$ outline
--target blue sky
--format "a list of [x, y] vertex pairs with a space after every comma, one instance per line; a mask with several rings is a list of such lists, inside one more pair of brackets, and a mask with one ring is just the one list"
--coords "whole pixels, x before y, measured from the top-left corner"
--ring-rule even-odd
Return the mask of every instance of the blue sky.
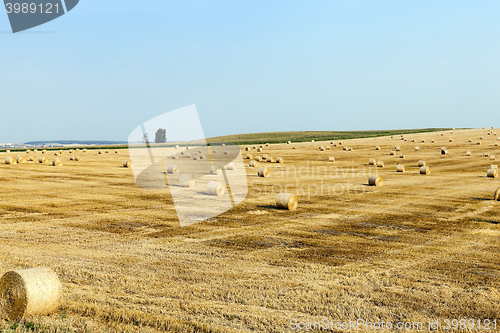
[[25, 33], [11, 34], [7, 14], [0, 15], [0, 93], [1, 121], [0, 142], [24, 142], [34, 140], [81, 139], [126, 140], [130, 132], [140, 124], [163, 113], [192, 104], [196, 104], [206, 136], [259, 132], [299, 130], [350, 130], [440, 127], [465, 127], [500, 126], [498, 119], [500, 79], [500, 1], [178, 1], [80, 0], [79, 5], [62, 17]]

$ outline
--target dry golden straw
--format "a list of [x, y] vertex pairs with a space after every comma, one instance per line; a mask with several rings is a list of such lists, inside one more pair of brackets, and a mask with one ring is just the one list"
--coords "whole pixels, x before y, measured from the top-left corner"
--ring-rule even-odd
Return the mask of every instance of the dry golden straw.
[[223, 183], [215, 181], [210, 181], [207, 187], [207, 193], [211, 195], [221, 196], [224, 195], [225, 191], [225, 187]]
[[270, 176], [270, 169], [267, 167], [263, 167], [258, 170], [258, 175], [259, 177], [263, 177], [266, 178]]
[[293, 211], [297, 209], [298, 204], [298, 200], [296, 196], [292, 194], [282, 193], [281, 193], [277, 196], [276, 203], [277, 207], [281, 209], [285, 209], [291, 211]]
[[487, 177], [492, 178], [497, 178], [498, 176], [498, 169], [494, 168], [496, 169], [489, 169], [487, 173]]
[[195, 185], [195, 178], [193, 175], [189, 175], [185, 174], [180, 177], [180, 186], [182, 187], [186, 187], [193, 188]]
[[382, 186], [384, 181], [382, 177], [377, 175], [371, 175], [368, 180], [368, 184], [371, 186]]
[[405, 166], [400, 164], [398, 164], [396, 168], [396, 171], [399, 172], [405, 172]]
[[173, 165], [168, 165], [167, 168], [167, 173], [171, 174], [175, 174], [179, 173], [179, 169], [178, 169], [177, 165], [171, 164]]
[[15, 321], [19, 321], [25, 317], [36, 315], [46, 315], [57, 311], [61, 303], [62, 297], [62, 286], [56, 273], [51, 268], [35, 268], [6, 272], [0, 280], [0, 312], [10, 320]]
[[498, 187], [495, 192], [494, 195], [494, 199], [492, 200], [499, 201], [500, 201], [500, 187]]
[[17, 164], [17, 159], [13, 157], [6, 157], [5, 162], [5, 164], [10, 164], [12, 165]]
[[55, 166], [61, 166], [63, 165], [60, 159], [57, 158], [53, 160], [52, 165]]
[[422, 166], [420, 169], [420, 174], [422, 174], [429, 175], [430, 173], [430, 168], [427, 166]]

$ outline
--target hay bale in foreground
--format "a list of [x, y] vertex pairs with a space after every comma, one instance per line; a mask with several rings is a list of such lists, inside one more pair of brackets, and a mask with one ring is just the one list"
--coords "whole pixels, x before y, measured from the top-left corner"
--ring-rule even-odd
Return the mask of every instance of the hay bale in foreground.
[[5, 273], [0, 280], [0, 313], [3, 313], [9, 320], [16, 321], [20, 321], [25, 317], [37, 315], [45, 315], [50, 314], [58, 310], [61, 303], [62, 295], [62, 285], [57, 275], [51, 268], [37, 268], [12, 271]]
[[420, 169], [420, 174], [429, 175], [430, 173], [430, 168], [427, 166], [422, 166]]
[[251, 160], [249, 163], [249, 167], [256, 167], [258, 166], [258, 162], [254, 160]]
[[177, 165], [173, 164], [172, 165], [168, 165], [167, 168], [167, 173], [170, 174], [177, 174], [179, 173], [179, 169]]
[[223, 183], [222, 182], [214, 181], [210, 181], [207, 187], [207, 193], [211, 195], [220, 196], [224, 195], [225, 191], [225, 187]]
[[370, 159], [368, 163], [370, 165], [375, 165], [377, 163], [375, 159]]
[[396, 171], [399, 172], [405, 172], [405, 166], [400, 164], [398, 164], [396, 168]]
[[130, 168], [132, 164], [132, 161], [130, 160], [125, 160], [123, 163], [123, 167], [126, 168]]
[[185, 174], [181, 176], [179, 181], [181, 187], [186, 187], [193, 188], [195, 185], [195, 178], [193, 175], [189, 175]]
[[492, 178], [498, 178], [498, 169], [494, 168], [496, 169], [489, 169], [487, 173], [487, 177]]
[[377, 161], [377, 162], [376, 166], [379, 167], [383, 168], [384, 166], [384, 162], [382, 161]]
[[277, 197], [276, 202], [277, 208], [284, 209], [291, 211], [297, 210], [296, 209], [298, 205], [298, 200], [296, 196], [294, 194], [280, 193]]
[[258, 175], [259, 177], [263, 177], [266, 178], [270, 176], [270, 169], [267, 167], [263, 167], [258, 170]]
[[14, 165], [17, 164], [17, 159], [13, 157], [6, 157], [5, 161], [5, 165], [6, 164]]
[[368, 180], [368, 184], [371, 186], [382, 186], [384, 182], [382, 177], [377, 175], [371, 175]]
[[21, 155], [17, 155], [16, 158], [18, 164], [26, 163], [26, 157]]
[[53, 160], [52, 165], [55, 166], [63, 166], [63, 165], [60, 159], [57, 158]]
[[498, 201], [500, 201], [500, 187], [498, 187], [495, 192], [494, 195], [494, 196], [493, 200]]
[[418, 167], [421, 167], [426, 166], [426, 162], [424, 160], [420, 160], [418, 163]]

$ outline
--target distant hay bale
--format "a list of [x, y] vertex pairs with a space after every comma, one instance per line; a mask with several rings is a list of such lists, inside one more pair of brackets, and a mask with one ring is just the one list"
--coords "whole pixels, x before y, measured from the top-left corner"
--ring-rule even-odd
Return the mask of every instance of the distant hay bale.
[[55, 166], [61, 166], [63, 165], [61, 160], [57, 158], [53, 160], [52, 165]]
[[70, 160], [73, 161], [74, 160], [74, 156], [70, 156]]
[[6, 157], [5, 161], [5, 165], [6, 164], [14, 165], [17, 164], [17, 159], [14, 157]]
[[210, 174], [216, 175], [220, 175], [222, 172], [222, 171], [221, 167], [218, 167], [216, 168], [212, 166], [210, 172]]
[[393, 137], [395, 136], [391, 136], [391, 140]]
[[404, 153], [400, 153], [399, 158], [405, 158], [405, 154]]
[[253, 155], [251, 154], [247, 154], [246, 157], [246, 159], [252, 159], [253, 157]]
[[249, 163], [249, 167], [254, 167], [254, 168], [258, 166], [258, 162], [254, 160], [251, 160]]
[[[432, 138], [431, 143], [435, 143], [435, 140], [433, 139]], [[421, 141], [424, 142], [426, 141]]]
[[266, 147], [270, 146], [270, 143], [266, 143], [265, 145]]
[[368, 184], [371, 186], [382, 186], [384, 182], [382, 177], [377, 175], [371, 175], [368, 180]]
[[291, 144], [291, 141], [287, 141], [287, 144]]
[[257, 148], [257, 152], [262, 152], [262, 148]]
[[396, 171], [399, 172], [405, 172], [405, 166], [401, 164], [398, 164], [396, 167]]
[[[225, 144], [220, 145], [223, 147], [225, 147]], [[189, 147], [188, 146], [188, 148], [189, 148]]]
[[87, 152], [87, 149], [85, 149], [81, 150], [85, 153]]
[[16, 158], [16, 160], [18, 164], [22, 164], [26, 162], [26, 157], [21, 155], [17, 155]]
[[275, 161], [274, 157], [270, 156], [267, 157], [267, 162], [271, 163], [275, 163]]
[[64, 154], [64, 150], [59, 150], [59, 154], [62, 154], [60, 155]]
[[347, 149], [346, 145], [345, 147], [344, 145], [343, 150], [346, 151]]
[[72, 154], [73, 152], [72, 148], [71, 150], [70, 148], [69, 153]]
[[245, 151], [249, 151], [250, 149], [251, 148], [247, 147], [246, 146]]
[[333, 157], [329, 157], [329, 162], [335, 162], [335, 158]]
[[487, 177], [492, 178], [498, 178], [498, 169], [494, 168], [496, 169], [489, 169], [487, 173]]
[[470, 143], [473, 141], [470, 139], [468, 139], [467, 142]]
[[298, 200], [296, 196], [293, 194], [281, 193], [277, 196], [276, 203], [277, 207], [281, 209], [287, 209], [285, 210], [293, 211], [297, 209], [298, 204]]
[[31, 153], [31, 150], [27, 149], [26, 151], [26, 155], [27, 154]]
[[119, 152], [119, 150], [115, 150], [115, 153], [118, 154]]
[[325, 146], [326, 150], [330, 150], [330, 146], [326, 146], [326, 148]]
[[178, 159], [178, 155], [175, 153], [173, 153], [171, 157], [173, 159]]
[[270, 176], [270, 169], [267, 167], [263, 167], [257, 170], [259, 171], [257, 173], [259, 177], [263, 177], [266, 178]]
[[482, 140], [485, 138], [482, 136], [480, 136], [479, 139]]
[[426, 162], [423, 160], [419, 160], [418, 165], [418, 167], [421, 167], [426, 166]]
[[495, 141], [494, 146], [498, 146], [499, 145], [497, 141], [496, 143]]
[[0, 280], [0, 313], [2, 313], [10, 320], [17, 322], [28, 316], [47, 315], [52, 313], [58, 310], [61, 304], [62, 294], [62, 286], [57, 275], [51, 268], [37, 268], [12, 271], [5, 273]]
[[130, 160], [125, 160], [123, 163], [123, 167], [126, 168], [130, 168], [132, 164], [132, 161]]
[[322, 146], [320, 146], [319, 149], [320, 151], [324, 151], [326, 149]]
[[496, 159], [495, 155], [490, 155], [490, 160], [495, 160]]
[[380, 146], [376, 146], [375, 149], [376, 150], [380, 150]]
[[415, 151], [419, 151], [419, 147], [417, 145], [415, 148]]
[[445, 149], [442, 149], [441, 152], [442, 155], [447, 155], [448, 153], [449, 152]]
[[312, 140], [310, 141], [313, 143], [316, 141]]
[[257, 147], [255, 145], [251, 148], [253, 149], [256, 149]]
[[487, 153], [486, 151], [483, 155], [484, 157], [488, 157], [489, 155], [488, 151]]
[[471, 156], [471, 152], [469, 151], [467, 151], [466, 154], [466, 156]]
[[383, 168], [384, 166], [384, 162], [379, 160], [376, 165], [378, 166], [376, 167], [380, 167]]
[[411, 141], [412, 143], [416, 141], [415, 140], [413, 137]]
[[224, 183], [216, 181], [212, 181], [208, 183], [207, 189], [207, 193], [211, 195], [219, 196], [223, 196], [225, 192], [225, 187]]
[[181, 176], [179, 181], [181, 187], [186, 187], [193, 188], [195, 185], [195, 177], [192, 175], [184, 174], [182, 175]]
[[98, 153], [101, 154], [104, 152], [101, 150], [99, 150]]
[[263, 160], [267, 160], [268, 155], [267, 154], [263, 154], [262, 157]]
[[177, 165], [173, 164], [172, 165], [168, 165], [167, 168], [167, 173], [170, 174], [177, 174], [179, 173], [179, 169]]
[[186, 152], [185, 157], [189, 159], [192, 158], [192, 154], [191, 153], [187, 153]]
[[6, 150], [6, 153], [10, 153], [10, 150]]
[[348, 151], [352, 151], [355, 150], [351, 147], [348, 147], [347, 150]]
[[[421, 142], [424, 143], [427, 141], [424, 139], [422, 139]], [[435, 140], [431, 140], [432, 144], [434, 141]]]
[[230, 170], [236, 170], [237, 168], [236, 164], [233, 162], [231, 162], [227, 164], [225, 168], [225, 169]]
[[255, 158], [255, 160], [260, 162], [261, 160], [262, 162], [262, 157], [260, 156], [255, 156], [254, 160]]
[[453, 142], [453, 139], [449, 139], [449, 142]]
[[194, 154], [193, 156], [193, 160], [200, 160], [200, 156], [198, 154]]
[[420, 174], [429, 175], [430, 173], [430, 168], [427, 166], [422, 166], [420, 169]]
[[46, 163], [48, 161], [46, 157], [45, 156], [41, 156], [40, 158], [39, 156], [38, 162], [41, 163]]
[[28, 161], [32, 162], [30, 161], [36, 161], [36, 157], [34, 156], [30, 156], [29, 158], [28, 156]]
[[75, 156], [74, 157], [74, 161], [80, 161], [80, 159], [81, 159], [79, 155]]
[[291, 149], [296, 149], [298, 147], [295, 146]]
[[491, 164], [490, 169], [498, 169], [498, 165], [492, 165]]
[[374, 159], [370, 159], [368, 163], [370, 165], [375, 165], [376, 164], [376, 160]]
[[229, 153], [226, 149], [224, 152], [225, 155], [228, 155]]
[[284, 163], [284, 158], [280, 157], [279, 156], [276, 160], [276, 163]]
[[199, 153], [199, 158], [202, 159], [206, 159], [206, 155], [202, 153], [200, 155]]
[[402, 139], [405, 141], [408, 141], [407, 138]]
[[390, 153], [390, 155], [395, 155], [395, 151], [393, 150], [391, 150]]
[[399, 146], [395, 146], [395, 151], [400, 151], [401, 150]]
[[441, 136], [444, 136], [444, 133], [441, 133]]

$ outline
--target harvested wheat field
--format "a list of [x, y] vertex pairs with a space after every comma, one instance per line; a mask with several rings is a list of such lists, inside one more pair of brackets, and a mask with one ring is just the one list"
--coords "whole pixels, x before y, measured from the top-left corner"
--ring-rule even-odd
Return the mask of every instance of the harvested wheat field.
[[[284, 163], [261, 162], [271, 171], [269, 177], [258, 177], [258, 168], [248, 167], [250, 160], [244, 159], [249, 189], [247, 198], [238, 206], [210, 220], [180, 228], [169, 190], [147, 190], [136, 186], [131, 168], [122, 167], [129, 154], [125, 149], [118, 154], [99, 154], [98, 149], [81, 153], [82, 161], [70, 160], [70, 154], [59, 155], [62, 166], [38, 162], [43, 152], [29, 152], [37, 159], [21, 164], [0, 164], [1, 216], [0, 275], [8, 271], [38, 267], [50, 267], [59, 275], [64, 295], [60, 309], [51, 315], [27, 317], [20, 324], [4, 321], [0, 328], [17, 327], [17, 331], [72, 332], [277, 332], [297, 331], [291, 323], [325, 322], [332, 323], [353, 321], [422, 323], [424, 332], [430, 320], [440, 322], [439, 332], [445, 332], [445, 320], [472, 320], [483, 325], [487, 319], [500, 325], [500, 202], [492, 200], [500, 180], [486, 176], [492, 162], [483, 153], [500, 156], [496, 135], [488, 135], [488, 129], [433, 132], [340, 141], [293, 142], [263, 146], [261, 154], [250, 144], [249, 154], [282, 157]], [[277, 195], [286, 191], [297, 196], [299, 206], [294, 211], [276, 208]], [[369, 186], [368, 177], [377, 174], [383, 178], [383, 186]], [[433, 171], [428, 174], [420, 174], [419, 160]], [[383, 169], [368, 163], [370, 159], [384, 162]], [[390, 153], [398, 145], [404, 160]], [[405, 172], [397, 172], [398, 163], [404, 164]], [[10, 155], [0, 152], [0, 162]], [[330, 146], [330, 150], [320, 151], [319, 146]], [[242, 156], [246, 156], [245, 146], [241, 146]], [[362, 326], [357, 331], [371, 331]]]

